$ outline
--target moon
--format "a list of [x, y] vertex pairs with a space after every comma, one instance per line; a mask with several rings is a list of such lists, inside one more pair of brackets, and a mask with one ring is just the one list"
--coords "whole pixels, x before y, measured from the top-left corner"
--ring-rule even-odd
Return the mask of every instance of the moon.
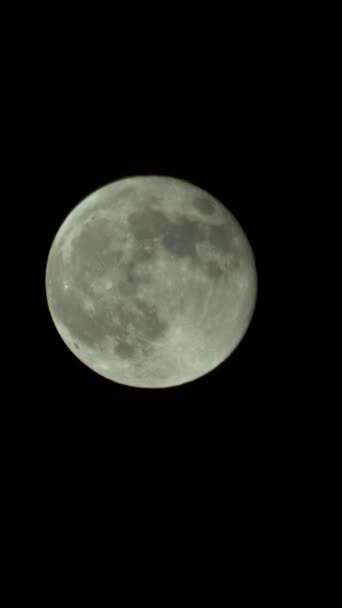
[[99, 375], [122, 385], [145, 388], [160, 388], [178, 386], [204, 376], [228, 358], [243, 338], [253, 316], [257, 294], [257, 277], [255, 260], [251, 246], [240, 224], [224, 205], [208, 192], [186, 181], [167, 176], [136, 176], [122, 179], [108, 184], [89, 195], [72, 210], [61, 225], [52, 243], [47, 260], [45, 284], [48, 307], [55, 327], [66, 345], [75, 356]]

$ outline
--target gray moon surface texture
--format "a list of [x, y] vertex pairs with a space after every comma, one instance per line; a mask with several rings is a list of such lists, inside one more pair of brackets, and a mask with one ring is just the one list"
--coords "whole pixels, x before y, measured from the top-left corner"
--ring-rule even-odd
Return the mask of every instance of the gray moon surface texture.
[[55, 327], [71, 352], [87, 366], [102, 376], [123, 385], [146, 388], [172, 387], [192, 381], [208, 373], [228, 358], [244, 336], [253, 315], [257, 294], [257, 276], [254, 255], [242, 227], [226, 207], [206, 191], [186, 181], [164, 176], [136, 176], [122, 179], [106, 185], [88, 196], [71, 211], [58, 230], [48, 255], [46, 271], [46, 292], [48, 305]]

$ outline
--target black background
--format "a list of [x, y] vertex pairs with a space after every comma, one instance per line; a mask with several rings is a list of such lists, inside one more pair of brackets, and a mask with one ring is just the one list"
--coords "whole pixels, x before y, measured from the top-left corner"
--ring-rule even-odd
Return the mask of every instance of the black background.
[[[265, 442], [277, 442], [283, 427], [281, 394], [286, 388], [286, 368], [279, 364], [278, 355], [285, 319], [279, 324], [279, 305], [285, 294], [279, 293], [282, 253], [279, 245], [288, 194], [288, 174], [296, 170], [291, 152], [291, 114], [286, 96], [272, 63], [260, 70], [261, 61], [249, 55], [246, 62], [219, 63], [217, 73], [212, 60], [203, 65], [201, 57], [182, 66], [180, 57], [172, 57], [136, 66], [132, 73], [125, 63], [110, 74], [89, 67], [91, 76], [74, 68], [56, 78], [56, 73], [33, 83], [34, 96], [25, 109], [23, 120], [22, 154], [26, 162], [27, 190], [24, 213], [30, 226], [29, 266], [27, 275], [30, 310], [29, 347], [24, 373], [33, 408], [26, 415], [48, 446], [63, 439], [65, 449], [82, 453], [89, 458], [93, 449], [134, 458], [137, 464], [152, 446], [155, 465], [159, 462], [159, 449], [172, 461], [184, 451], [204, 460], [210, 452], [222, 451], [221, 463], [234, 456], [241, 468], [244, 459], [262, 453]], [[255, 254], [258, 276], [258, 298], [254, 316], [245, 338], [229, 359], [209, 374], [189, 384], [162, 390], [137, 389], [110, 382], [83, 365], [66, 347], [54, 327], [47, 305], [45, 290], [45, 272], [48, 252], [56, 232], [70, 210], [87, 195], [106, 183], [136, 174], [169, 175], [190, 181], [209, 191], [231, 210], [245, 230]]]
[[[10, 197], [19, 205], [25, 257], [25, 273], [20, 282], [17, 319], [21, 319], [23, 355], [18, 362], [17, 344], [14, 348], [15, 373], [11, 379], [10, 425], [5, 426], [9, 443], [8, 463], [17, 463], [12, 482], [21, 499], [12, 505], [22, 519], [19, 528], [28, 539], [27, 551], [37, 539], [44, 555], [53, 545], [66, 561], [70, 550], [85, 552], [100, 537], [112, 538], [126, 537], [120, 547], [122, 564], [133, 555], [143, 563], [153, 535], [156, 557], [168, 548], [177, 554], [177, 563], [194, 551], [206, 562], [210, 554], [218, 578], [225, 576], [226, 562], [217, 558], [233, 542], [232, 561], [241, 575], [248, 555], [253, 567], [267, 550], [267, 572], [272, 568], [272, 556], [291, 533], [292, 495], [299, 495], [305, 478], [305, 465], [296, 459], [303, 435], [298, 400], [291, 388], [294, 375], [288, 301], [292, 276], [289, 266], [292, 233], [288, 229], [289, 216], [295, 216], [300, 195], [295, 183], [302, 168], [300, 123], [306, 109], [299, 92], [306, 72], [305, 59], [289, 55], [294, 34], [281, 33], [278, 20], [272, 28], [254, 26], [253, 15], [242, 19], [234, 37], [235, 23], [222, 17], [222, 27], [205, 22], [204, 29], [188, 29], [182, 18], [170, 23], [172, 11], [159, 17], [168, 27], [144, 29], [135, 17], [136, 31], [131, 30], [131, 21], [115, 20], [115, 27], [100, 31], [77, 22], [68, 31], [65, 24], [49, 45], [51, 29], [44, 27], [36, 45], [32, 42], [20, 52], [20, 71], [12, 70], [17, 92], [13, 100], [15, 133], [6, 152], [17, 168]], [[92, 191], [114, 180], [137, 174], [162, 174], [185, 179], [209, 191], [231, 210], [243, 227], [254, 250], [258, 276], [258, 298], [252, 322], [242, 342], [225, 363], [197, 381], [167, 389], [138, 389], [109, 382], [82, 364], [66, 347], [52, 323], [46, 300], [45, 277], [47, 257], [54, 236], [70, 210]], [[98, 35], [91, 45], [84, 42], [95, 30]], [[23, 251], [11, 259], [22, 266]]]
[[[164, 89], [168, 82], [167, 74], [151, 89], [152, 83], [124, 95], [113, 86], [109, 99], [101, 96], [92, 104], [82, 105], [82, 94], [75, 105], [69, 99], [61, 112], [55, 102], [45, 130], [40, 125], [38, 145], [33, 152], [35, 170], [30, 212], [35, 235], [30, 249], [31, 340], [25, 374], [28, 379], [34, 406], [25, 411], [24, 418], [38, 430], [39, 438], [48, 451], [55, 445], [57, 462], [72, 463], [75, 457], [82, 475], [88, 470], [84, 462], [97, 458], [107, 466], [110, 461], [118, 474], [125, 473], [131, 459], [135, 474], [143, 461], [147, 467], [162, 467], [157, 476], [165, 477], [165, 467], [177, 465], [185, 477], [202, 477], [203, 467], [210, 466], [210, 475], [214, 480], [227, 466], [237, 476], [246, 465], [251, 476], [256, 460], [268, 458], [283, 436], [289, 409], [283, 410], [282, 400], [286, 386], [286, 369], [278, 362], [279, 331], [284, 329], [278, 320], [280, 251], [276, 242], [279, 237], [285, 194], [283, 126], [278, 107], [272, 109], [266, 101], [269, 84], [256, 79], [255, 87], [267, 87], [260, 103], [255, 92], [243, 89], [235, 96], [231, 93], [200, 83], [199, 90], [185, 79], [175, 86], [171, 95]], [[45, 273], [47, 257], [54, 235], [70, 210], [87, 195], [110, 181], [137, 174], [162, 174], [188, 180], [209, 191], [230, 209], [246, 231], [255, 254], [258, 276], [258, 299], [253, 319], [246, 335], [229, 359], [209, 374], [185, 385], [159, 390], [140, 389], [119, 385], [99, 376], [80, 362], [66, 347], [54, 327], [47, 305], [45, 290]]]

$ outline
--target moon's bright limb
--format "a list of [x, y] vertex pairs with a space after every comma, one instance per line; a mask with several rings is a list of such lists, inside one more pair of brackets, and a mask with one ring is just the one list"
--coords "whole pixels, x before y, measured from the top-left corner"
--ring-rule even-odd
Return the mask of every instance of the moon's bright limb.
[[246, 332], [254, 310], [257, 291], [257, 280], [254, 256], [246, 236], [234, 216], [210, 194], [185, 181], [163, 176], [138, 176], [117, 181], [103, 187], [86, 198], [71, 211], [57, 232], [49, 253], [46, 272], [46, 290], [49, 309], [56, 328], [69, 349], [85, 364], [99, 374], [118, 383], [138, 387], [152, 388], [176, 386], [194, 380], [215, 368], [231, 354]]

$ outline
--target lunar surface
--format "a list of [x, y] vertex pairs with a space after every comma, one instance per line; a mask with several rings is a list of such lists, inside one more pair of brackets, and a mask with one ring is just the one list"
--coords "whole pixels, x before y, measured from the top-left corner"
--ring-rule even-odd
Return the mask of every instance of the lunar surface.
[[244, 336], [253, 315], [257, 292], [257, 277], [253, 252], [244, 231], [231, 213], [209, 193], [190, 183], [169, 177], [155, 176], [139, 176], [120, 180], [100, 188], [82, 201], [72, 210], [58, 230], [48, 256], [46, 272], [46, 291], [49, 310], [57, 330], [70, 351], [87, 366], [105, 378], [129, 386], [148, 388], [172, 387], [192, 381], [208, 373], [228, 358]]

